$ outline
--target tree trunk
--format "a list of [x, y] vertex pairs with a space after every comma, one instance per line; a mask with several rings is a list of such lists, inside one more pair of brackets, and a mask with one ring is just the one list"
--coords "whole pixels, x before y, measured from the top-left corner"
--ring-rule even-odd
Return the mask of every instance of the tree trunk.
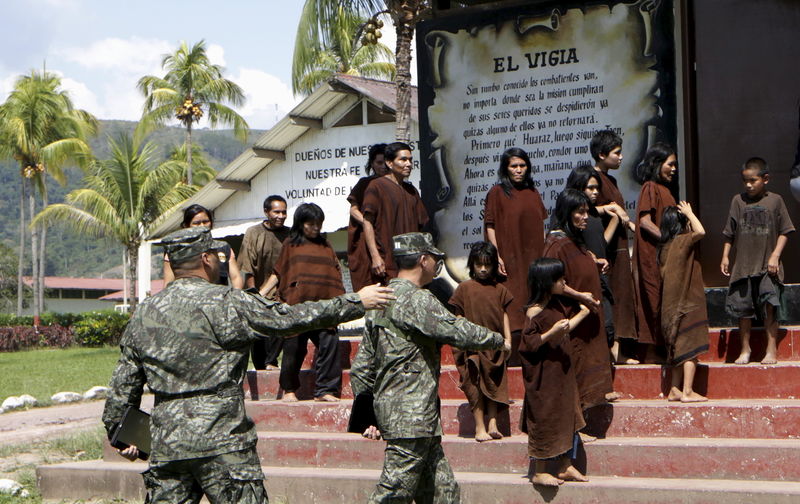
[[[42, 225], [41, 232], [39, 254], [39, 276], [38, 280], [39, 298], [39, 307], [42, 312], [46, 311], [44, 300], [45, 296], [46, 257], [47, 227]], [[43, 209], [47, 207], [49, 203], [49, 199], [46, 184], [46, 180], [43, 173], [42, 188], [42, 207]]]
[[192, 169], [192, 124], [190, 120], [187, 126], [186, 134], [187, 166], [187, 184], [191, 186], [193, 184]]
[[137, 302], [136, 292], [137, 276], [137, 266], [138, 244], [131, 244], [126, 247], [126, 257], [129, 282], [128, 288], [129, 292], [128, 311], [132, 314], [135, 309]]
[[23, 308], [24, 290], [23, 278], [24, 270], [25, 240], [25, 178], [21, 178], [20, 201], [19, 199], [20, 210], [19, 231], [20, 233], [19, 240], [17, 292], [17, 316], [21, 316]]
[[[40, 314], [38, 281], [39, 271], [39, 265], [38, 261], [39, 257], [38, 250], [39, 241], [38, 226], [31, 226], [31, 243], [33, 299], [33, 316], [37, 318]], [[28, 195], [29, 205], [29, 214], [32, 219], [35, 214], [35, 189], [33, 179], [29, 179], [29, 191]]]
[[395, 80], [396, 90], [396, 141], [410, 142], [411, 116], [411, 75], [410, 71], [411, 59], [411, 47], [414, 31], [414, 27], [418, 6], [414, 7], [405, 4], [398, 12], [395, 20], [396, 30], [396, 76]]

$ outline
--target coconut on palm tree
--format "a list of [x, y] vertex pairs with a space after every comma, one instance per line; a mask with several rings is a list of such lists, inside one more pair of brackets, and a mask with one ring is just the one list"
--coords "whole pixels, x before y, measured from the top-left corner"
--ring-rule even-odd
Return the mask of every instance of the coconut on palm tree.
[[[242, 106], [245, 101], [244, 92], [237, 84], [223, 77], [223, 67], [211, 63], [206, 52], [205, 42], [201, 40], [190, 48], [185, 42], [181, 42], [180, 46], [174, 53], [165, 55], [162, 60], [162, 67], [166, 72], [163, 77], [147, 75], [138, 80], [137, 87], [145, 97], [142, 117], [137, 132], [139, 138], [173, 120], [177, 120], [186, 130], [186, 146], [192, 145], [192, 127], [205, 116], [211, 128], [221, 125], [232, 126], [236, 137], [243, 142], [247, 140], [249, 128], [246, 122], [232, 107]], [[188, 166], [187, 179], [189, 185], [193, 184], [192, 167], [192, 149], [187, 148], [187, 162]]]
[[[416, 24], [431, 11], [432, 0], [309, 0], [315, 4], [315, 14], [318, 18], [318, 27], [336, 26], [340, 8], [344, 8], [354, 12], [363, 12], [370, 16], [380, 12], [388, 12], [394, 23], [396, 34], [395, 64], [396, 68], [395, 84], [396, 88], [396, 140], [408, 142], [410, 140], [411, 122], [410, 112], [411, 108], [411, 45]], [[319, 28], [319, 38], [323, 43], [327, 43], [326, 30]]]
[[395, 76], [394, 53], [390, 48], [378, 41], [381, 35], [378, 25], [361, 37], [357, 36], [373, 21], [340, 5], [332, 23], [321, 25], [317, 10], [317, 0], [306, 0], [298, 27], [295, 41], [292, 72], [292, 87], [294, 93], [308, 94], [320, 84], [336, 73], [392, 80]]
[[141, 146], [129, 135], [121, 135], [118, 139], [109, 138], [111, 158], [94, 164], [90, 174], [83, 179], [84, 188], [70, 192], [66, 198], [66, 203], [49, 205], [36, 216], [32, 223], [46, 225], [63, 224], [82, 234], [92, 237], [112, 239], [122, 245], [129, 277], [130, 311], [135, 307], [135, 285], [138, 248], [146, 236], [163, 217], [197, 191], [196, 187], [185, 184], [181, 181], [182, 163], [171, 160], [156, 165], [156, 146], [149, 142]]
[[[18, 292], [17, 313], [22, 311], [22, 275], [24, 267], [25, 217], [25, 194], [27, 194], [30, 217], [34, 215], [36, 206], [35, 195], [37, 189], [42, 198], [43, 206], [47, 206], [47, 173], [63, 186], [65, 182], [64, 167], [71, 163], [85, 168], [90, 161], [91, 151], [86, 141], [97, 132], [97, 120], [84, 110], [75, 109], [66, 91], [61, 88], [60, 78], [53, 73], [32, 71], [29, 75], [19, 77], [6, 101], [0, 107], [0, 155], [13, 158], [19, 162], [22, 185], [20, 192], [20, 236], [18, 274]], [[33, 224], [31, 231], [32, 272], [34, 297], [33, 311], [35, 317], [43, 310], [46, 231]]]

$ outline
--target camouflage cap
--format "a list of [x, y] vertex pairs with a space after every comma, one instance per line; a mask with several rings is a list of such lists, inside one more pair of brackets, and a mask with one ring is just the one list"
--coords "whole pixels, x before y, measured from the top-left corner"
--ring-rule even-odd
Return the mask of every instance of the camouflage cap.
[[215, 240], [212, 238], [210, 228], [201, 226], [181, 229], [166, 236], [154, 244], [163, 247], [171, 262], [179, 262], [184, 261], [209, 250], [215, 250], [225, 247], [225, 242]]
[[445, 254], [434, 246], [432, 237], [430, 233], [414, 232], [394, 236], [392, 240], [393, 250], [393, 256], [402, 256], [426, 253], [443, 258]]

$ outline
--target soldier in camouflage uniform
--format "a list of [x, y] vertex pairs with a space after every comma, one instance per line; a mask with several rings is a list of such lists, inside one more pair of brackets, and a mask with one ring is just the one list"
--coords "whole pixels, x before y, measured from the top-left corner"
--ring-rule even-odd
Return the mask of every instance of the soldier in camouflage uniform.
[[[121, 341], [121, 356], [110, 383], [111, 391], [105, 406], [103, 421], [110, 436], [120, 420], [127, 405], [139, 406], [145, 382], [156, 396], [150, 423], [151, 447], [150, 468], [143, 474], [149, 503], [197, 503], [204, 493], [212, 503], [268, 503], [258, 456], [255, 447], [257, 438], [253, 421], [245, 415], [243, 383], [252, 344], [257, 338], [269, 335], [289, 336], [300, 332], [327, 327], [362, 316], [366, 309], [382, 306], [390, 297], [387, 290], [374, 286], [332, 299], [289, 306], [214, 283], [219, 271], [219, 259], [215, 250], [223, 244], [212, 239], [208, 228], [187, 228], [167, 236], [160, 244], [165, 247], [176, 277], [164, 290], [141, 303], [129, 323]], [[130, 447], [120, 453], [132, 460], [138, 455], [137, 447]]]
[[427, 233], [408, 233], [393, 237], [393, 254], [400, 270], [398, 276], [389, 283], [397, 299], [381, 311], [370, 311], [366, 317], [364, 337], [352, 366], [351, 383], [354, 394], [371, 391], [374, 395], [374, 407], [380, 433], [387, 441], [383, 471], [369, 503], [411, 503], [459, 503], [459, 489], [441, 446], [440, 407], [438, 393], [440, 369], [440, 348], [442, 344], [476, 350], [502, 348], [505, 343], [501, 335], [453, 315], [427, 290], [420, 288], [432, 280], [440, 271], [444, 254], [433, 246], [432, 237]]

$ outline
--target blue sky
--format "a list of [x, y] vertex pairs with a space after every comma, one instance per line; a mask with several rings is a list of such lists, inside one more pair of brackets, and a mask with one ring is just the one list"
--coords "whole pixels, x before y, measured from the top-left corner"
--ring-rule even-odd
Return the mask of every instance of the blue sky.
[[226, 67], [226, 76], [244, 88], [249, 102], [240, 112], [254, 128], [268, 128], [297, 103], [290, 86], [291, 62], [295, 32], [303, 0], [159, 0], [0, 0], [2, 23], [0, 30], [0, 100], [4, 100], [17, 76], [46, 63], [47, 69], [58, 73], [77, 106], [85, 109], [102, 119], [139, 119], [142, 99], [135, 87], [138, 78], [146, 74], [162, 75], [160, 64], [162, 55], [175, 49], [182, 39], [191, 44], [204, 38], [212, 60]]

